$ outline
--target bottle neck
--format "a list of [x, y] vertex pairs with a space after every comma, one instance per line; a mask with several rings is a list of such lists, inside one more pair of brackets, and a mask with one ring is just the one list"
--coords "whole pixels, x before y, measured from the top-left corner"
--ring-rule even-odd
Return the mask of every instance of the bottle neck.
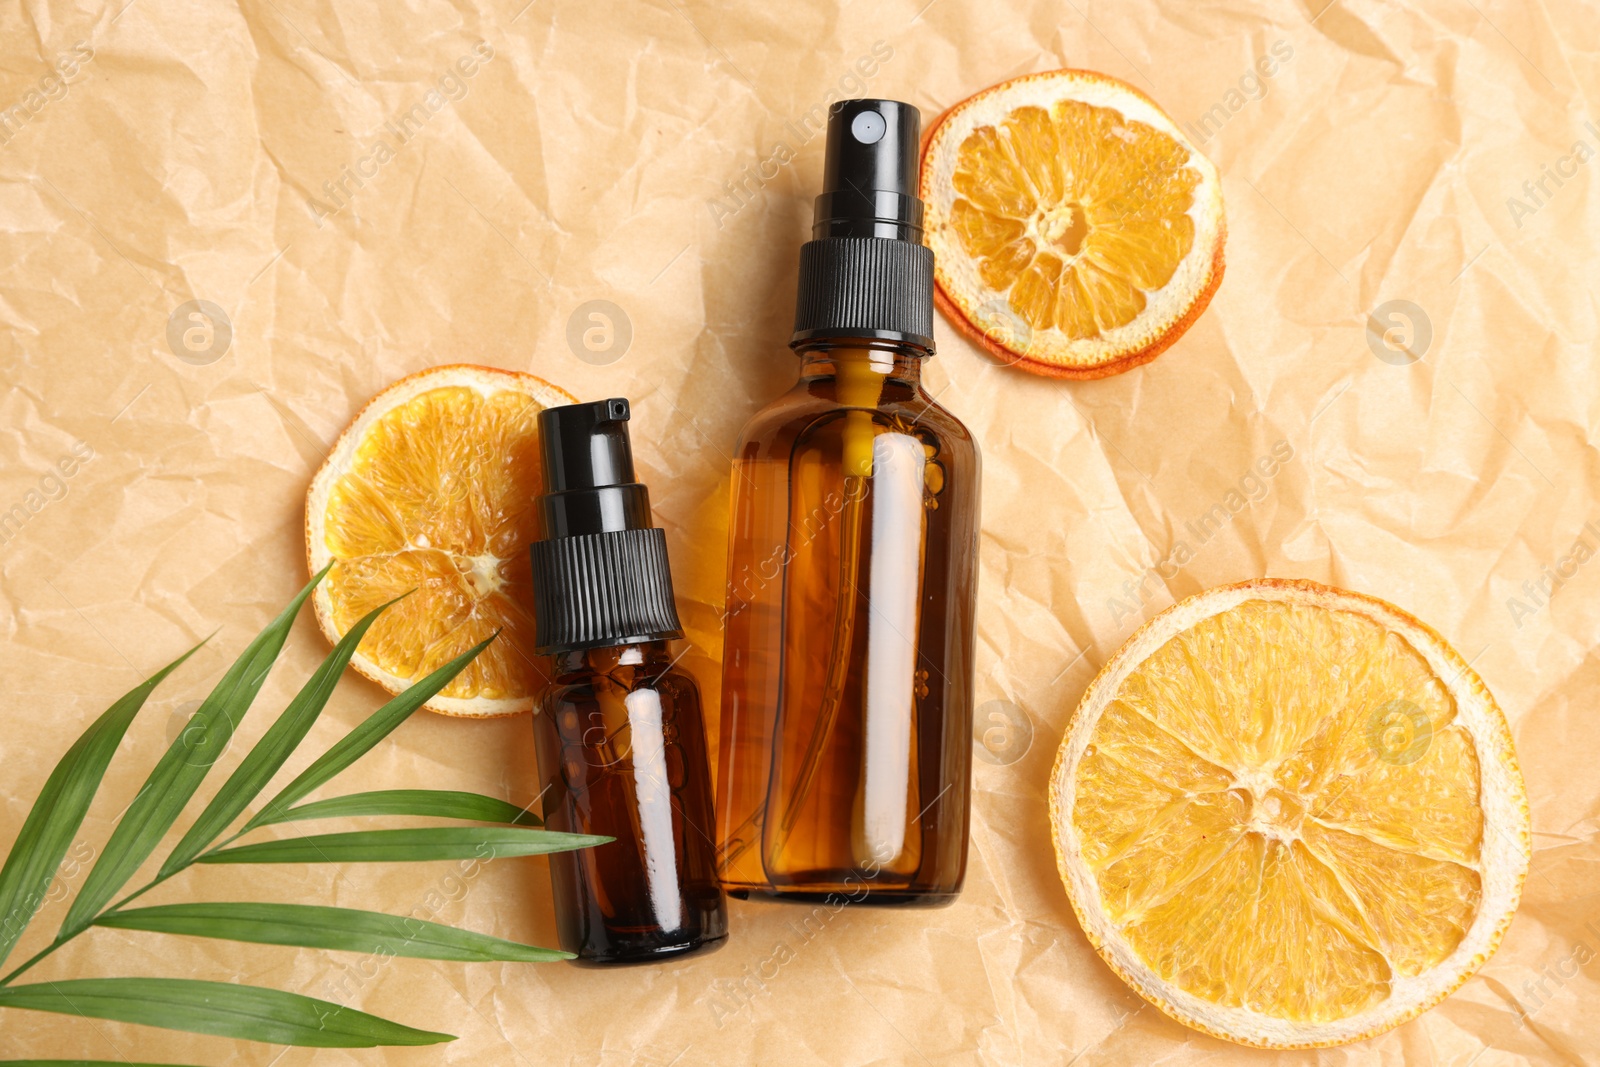
[[796, 352], [801, 358], [800, 380], [805, 383], [826, 378], [841, 381], [863, 379], [880, 387], [888, 381], [920, 389], [921, 363], [926, 357], [913, 348], [888, 342], [829, 339], [802, 346]]
[[658, 666], [664, 670], [671, 665], [672, 660], [667, 639], [631, 644], [563, 652], [553, 655], [553, 680], [561, 684], [579, 676], [597, 673], [606, 674], [623, 667]]

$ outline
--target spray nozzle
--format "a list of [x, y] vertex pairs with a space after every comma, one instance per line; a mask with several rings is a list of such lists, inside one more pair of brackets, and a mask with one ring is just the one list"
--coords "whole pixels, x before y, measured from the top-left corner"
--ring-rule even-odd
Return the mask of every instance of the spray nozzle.
[[850, 338], [907, 345], [924, 356], [933, 354], [933, 254], [922, 242], [923, 202], [918, 198], [920, 113], [914, 106], [882, 98], [838, 101], [829, 109], [822, 193], [816, 198], [813, 237], [802, 249], [792, 348]]
[[534, 593], [535, 651], [544, 654], [682, 637], [674, 603], [664, 532], [652, 525], [648, 489], [636, 481], [628, 429], [630, 407], [626, 398], [548, 408], [539, 414], [544, 490], [537, 505], [544, 530], [530, 548]]
[[920, 113], [911, 105], [881, 98], [840, 101], [830, 108], [823, 178], [823, 193], [816, 199], [813, 237], [878, 237], [921, 242], [923, 206], [918, 196]]
[[651, 525], [648, 491], [636, 481], [628, 429], [630, 406], [625, 398], [612, 399], [547, 409], [539, 414], [545, 488], [540, 504], [546, 538], [647, 528]]

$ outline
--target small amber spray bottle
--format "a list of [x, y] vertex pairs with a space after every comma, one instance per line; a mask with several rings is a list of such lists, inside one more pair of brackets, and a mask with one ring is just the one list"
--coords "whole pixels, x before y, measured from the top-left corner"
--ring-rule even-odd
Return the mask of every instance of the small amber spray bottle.
[[933, 255], [921, 242], [923, 205], [917, 196], [919, 113], [911, 105], [885, 100], [851, 100], [830, 108], [822, 195], [815, 202], [813, 238], [802, 249], [796, 327], [789, 346], [800, 356], [799, 383], [746, 425], [734, 456], [718, 791], [719, 867], [723, 885], [732, 894], [895, 903], [943, 903], [956, 897], [965, 875], [968, 825], [980, 456], [969, 432], [922, 388], [920, 366], [933, 352]]
[[628, 433], [629, 404], [617, 399], [553, 408], [540, 413], [545, 493], [539, 498], [542, 538], [531, 545], [537, 653], [553, 657], [552, 677], [533, 719], [546, 826], [552, 830], [613, 836], [615, 841], [582, 851], [553, 854], [550, 864], [560, 945], [583, 961], [606, 963], [653, 960], [690, 952], [726, 938], [726, 907], [715, 875], [711, 779], [698, 689], [690, 676], [675, 668], [667, 641], [683, 637], [674, 602], [664, 532], [653, 526], [647, 488], [636, 481]]

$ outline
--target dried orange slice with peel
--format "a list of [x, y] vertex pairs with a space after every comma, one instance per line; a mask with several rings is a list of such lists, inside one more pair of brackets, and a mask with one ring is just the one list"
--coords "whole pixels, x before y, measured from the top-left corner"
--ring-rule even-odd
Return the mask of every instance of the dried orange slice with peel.
[[1105, 666], [1083, 696], [1058, 754], [1049, 796], [1058, 868], [1082, 927], [1107, 964], [1142, 996], [1185, 1025], [1244, 1044], [1274, 1048], [1320, 1047], [1371, 1037], [1419, 1014], [1452, 992], [1492, 955], [1516, 908], [1530, 861], [1529, 808], [1506, 720], [1482, 681], [1440, 635], [1383, 601], [1309, 582], [1263, 580], [1209, 590], [1175, 605], [1141, 628]]
[[334, 565], [313, 596], [318, 623], [330, 641], [336, 641], [364, 615], [387, 600], [410, 593], [381, 616], [362, 641], [351, 663], [361, 673], [396, 693], [500, 629], [502, 635], [425, 706], [442, 713], [476, 718], [530, 711], [543, 677], [533, 657], [529, 543], [536, 534], [534, 504], [541, 487], [536, 417], [544, 408], [576, 402], [570, 394], [533, 375], [477, 366], [440, 366], [399, 380], [372, 399], [338, 439], [308, 491], [306, 526], [311, 572]]
[[936, 300], [954, 322], [997, 358], [1043, 375], [1097, 379], [1152, 360], [1181, 336], [1208, 304], [1222, 277], [1225, 218], [1218, 172], [1152, 100], [1124, 82], [1089, 71], [1063, 70], [1019, 77], [986, 90], [950, 109], [930, 131], [924, 144], [921, 181], [927, 240], [935, 253]]

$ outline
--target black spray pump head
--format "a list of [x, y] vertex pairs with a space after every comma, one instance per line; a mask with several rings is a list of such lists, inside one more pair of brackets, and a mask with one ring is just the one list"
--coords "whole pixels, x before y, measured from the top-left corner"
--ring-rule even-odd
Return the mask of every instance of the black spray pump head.
[[923, 204], [918, 195], [920, 114], [914, 106], [890, 100], [850, 100], [833, 105], [827, 133], [822, 194], [816, 198], [813, 237], [877, 237], [921, 243]]
[[539, 413], [545, 491], [539, 502], [544, 538], [648, 528], [652, 523], [647, 488], [636, 482], [627, 423], [631, 414], [627, 399], [614, 398], [602, 401], [551, 408]]
[[918, 198], [920, 113], [914, 106], [893, 100], [863, 99], [837, 102], [830, 108], [823, 175], [823, 192], [816, 198], [813, 239], [802, 247], [793, 348], [830, 339], [878, 340], [906, 344], [925, 356], [933, 353], [933, 255], [922, 243], [923, 202]]
[[652, 526], [648, 490], [636, 480], [628, 431], [630, 409], [627, 399], [616, 399], [552, 408], [539, 413], [545, 491], [537, 502], [543, 533], [530, 547], [533, 574], [536, 653], [548, 654], [682, 637], [675, 608], [664, 532]]

